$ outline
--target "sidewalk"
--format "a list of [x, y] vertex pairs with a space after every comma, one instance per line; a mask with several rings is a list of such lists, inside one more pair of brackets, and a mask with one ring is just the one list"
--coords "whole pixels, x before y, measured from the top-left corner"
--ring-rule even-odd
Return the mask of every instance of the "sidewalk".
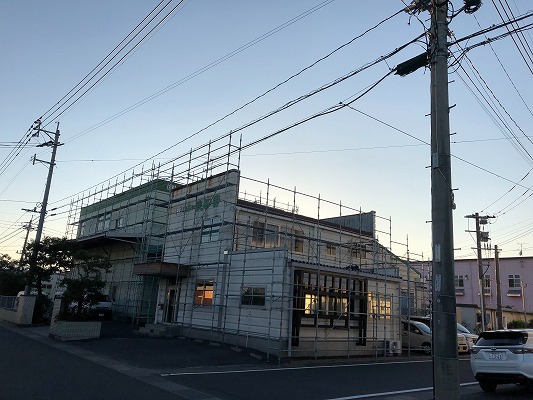
[[[267, 359], [244, 349], [201, 341], [181, 339], [152, 338], [135, 335], [132, 326], [109, 321], [102, 329], [102, 339], [70, 342], [59, 342], [48, 338], [49, 326], [36, 326], [21, 328], [1, 323], [3, 327], [48, 345], [71, 353], [120, 372], [135, 377], [153, 375], [162, 376], [166, 373], [201, 371], [217, 371], [227, 369], [268, 368], [276, 368], [279, 364], [276, 358]], [[461, 399], [472, 400], [512, 399], [523, 400], [533, 398], [533, 389], [507, 385], [499, 386], [495, 393], [484, 393], [477, 384], [467, 384], [460, 387]], [[372, 398], [387, 400], [431, 400], [433, 396], [432, 389], [417, 391], [385, 394], [381, 396], [353, 397], [353, 399]], [[330, 364], [336, 360], [316, 360], [299, 361], [284, 362], [292, 366], [315, 364]], [[344, 359], [337, 362], [346, 363]], [[396, 356], [393, 361], [399, 361]]]

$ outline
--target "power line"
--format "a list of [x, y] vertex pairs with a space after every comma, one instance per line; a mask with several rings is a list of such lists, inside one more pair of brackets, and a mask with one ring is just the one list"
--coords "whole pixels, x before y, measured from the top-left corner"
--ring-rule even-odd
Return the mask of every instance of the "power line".
[[[491, 42], [488, 43], [492, 51], [499, 64], [507, 77], [511, 83], [514, 89], [517, 93], [522, 102], [531, 115], [533, 116], [533, 112], [532, 111], [529, 107], [527, 103], [516, 85], [510, 76], [503, 64], [500, 58], [493, 47]], [[475, 15], [474, 16], [474, 17], [479, 27], [481, 28], [481, 26]]]
[[[421, 34], [408, 42], [400, 46], [386, 54], [334, 80], [329, 82], [314, 90], [298, 97], [271, 111], [255, 119], [216, 138], [215, 140], [219, 140], [234, 134], [240, 131], [250, 127], [299, 103], [323, 91], [335, 86], [377, 64], [383, 62], [394, 55], [398, 53], [410, 45], [416, 42], [426, 34]], [[117, 178], [129, 171], [140, 166], [145, 162], [151, 159], [155, 158], [195, 136], [206, 129], [207, 127], [193, 133], [176, 143], [160, 151], [151, 157], [141, 162], [136, 164], [127, 170], [121, 172], [108, 179]], [[83, 190], [70, 196], [60, 199], [52, 204], [61, 202], [83, 192]], [[346, 104], [342, 105], [333, 106], [332, 109], [346, 107]], [[173, 158], [163, 165], [169, 164], [177, 158]], [[101, 182], [90, 187], [94, 188], [103, 183]], [[397, 70], [393, 69], [390, 72], [391, 74]], [[297, 125], [304, 122], [299, 121]], [[217, 122], [207, 125], [211, 126]], [[348, 105], [354, 101], [349, 101]], [[312, 116], [310, 119], [317, 118]], [[224, 117], [216, 121], [222, 120]]]
[[[488, 100], [482, 93], [464, 68], [462, 64], [459, 64], [460, 69], [463, 71], [470, 81], [482, 96], [485, 101], [496, 115], [499, 120], [500, 120], [512, 137], [513, 138], [508, 137], [502, 128], [502, 132], [509, 140], [517, 150], [526, 160], [530, 164], [533, 159], [533, 157], [521, 142], [518, 137], [504, 119], [504, 117], [497, 109], [497, 107], [504, 111], [507, 116], [529, 141], [533, 144], [533, 142], [506, 109], [483, 78], [469, 57], [465, 55], [465, 58], [476, 74], [479, 82], [480, 80], [486, 89], [485, 93], [496, 101], [497, 105], [493, 102]], [[518, 146], [514, 145], [515, 141]], [[491, 103], [495, 106], [493, 107], [490, 103]], [[461, 78], [465, 83], [464, 79]]]
[[[520, 38], [519, 37], [520, 45], [517, 42], [514, 37], [512, 35], [512, 39], [518, 51], [531, 73], [533, 74], [533, 70], [530, 64], [533, 60], [531, 56], [528, 52], [524, 45], [524, 44]], [[504, 18], [501, 12], [496, 4], [494, 0], [492, 0], [492, 2], [502, 21], [504, 20]], [[503, 5], [500, 0], [500, 5], [501, 5], [504, 12], [507, 16], [509, 20], [510, 19]], [[527, 59], [529, 59], [529, 63], [528, 61]]]
[[[511, 183], [515, 184], [516, 186], [524, 188], [528, 190], [532, 190], [531, 188], [520, 184], [519, 182], [515, 182], [508, 178], [502, 176], [487, 169], [473, 163], [451, 153], [451, 157], [452, 157], [469, 165], [486, 173]], [[359, 113], [384, 125], [418, 141], [424, 144], [428, 145], [430, 144], [424, 141], [425, 140], [420, 139], [415, 136], [408, 133], [396, 127], [391, 124], [379, 119], [353, 107], [349, 106], [350, 109]]]
[[[73, 98], [105, 69], [109, 64], [113, 60], [126, 49], [126, 47], [158, 17], [163, 11], [167, 7], [171, 4], [173, 0], [169, 0], [159, 11], [155, 11], [167, 0], [162, 0], [116, 47], [88, 74], [53, 106], [44, 113], [41, 122], [57, 118], [79, 101], [90, 90], [104, 78], [113, 70], [136, 48], [158, 27], [171, 16], [177, 8], [182, 4], [184, 0], [182, 0], [174, 7], [153, 27], [136, 43], [134, 43], [132, 48], [112, 66], [86, 90], [74, 100]], [[20, 154], [23, 149], [27, 147], [31, 139], [35, 136], [34, 129], [34, 125], [32, 125], [0, 165], [0, 174], [1, 176]], [[149, 16], [155, 13], [151, 20]], [[149, 20], [142, 26], [147, 19]]]
[[[55, 120], [65, 113], [79, 101], [91, 90], [98, 84], [123, 62], [128, 55], [132, 52], [156, 29], [173, 14], [176, 9], [182, 4], [184, 0], [180, 0], [178, 4], [174, 7], [159, 21], [138, 41], [122, 56], [108, 69], [101, 76], [97, 78], [97, 75], [105, 69], [111, 61], [118, 57], [121, 53], [143, 30], [147, 28], [149, 23], [150, 23], [161, 13], [164, 8], [170, 4], [173, 0], [170, 0], [168, 4], [161, 10], [129, 41], [107, 62], [101, 67], [83, 84], [64, 100], [46, 117], [41, 119], [43, 123], [48, 120]], [[88, 88], [78, 95], [79, 92], [88, 86]], [[95, 79], [97, 79], [91, 84], [89, 83]]]
[[[122, 44], [125, 43], [128, 38], [133, 35], [133, 34], [166, 0], [161, 0], [151, 12], [110, 52], [106, 56], [102, 61], [98, 64], [81, 80], [66, 94], [61, 98], [41, 116], [41, 120], [44, 122], [50, 112], [51, 113], [55, 108], [60, 107], [60, 103], [64, 100], [79, 87], [81, 88], [88, 83], [84, 84], [85, 80], [89, 79], [93, 73], [98, 73], [101, 69], [97, 71], [100, 66], [117, 51]], [[147, 23], [149, 23], [165, 8], [171, 3], [169, 2]], [[138, 35], [145, 29], [147, 25], [145, 25], [126, 45], [128, 44]], [[115, 54], [108, 62], [117, 56]], [[106, 63], [104, 67], [107, 65]]]
[[[260, 42], [291, 25], [330, 3], [335, 0], [329, 0], [321, 3], [260, 36], [220, 58], [212, 62], [166, 87], [119, 112], [92, 126], [78, 133], [65, 142], [74, 140], [126, 114], [151, 101], [173, 89], [205, 72]], [[304, 68], [236, 109], [210, 124], [198, 132], [199, 133], [226, 119], [270, 93], [328, 58], [337, 52], [378, 27], [403, 11], [401, 10], [384, 19], [370, 28]]]
[[33, 124], [25, 134], [17, 143], [2, 162], [0, 164], [0, 175], [2, 175], [9, 167], [19, 155], [24, 148], [26, 148], [31, 139], [34, 137], [33, 128]]

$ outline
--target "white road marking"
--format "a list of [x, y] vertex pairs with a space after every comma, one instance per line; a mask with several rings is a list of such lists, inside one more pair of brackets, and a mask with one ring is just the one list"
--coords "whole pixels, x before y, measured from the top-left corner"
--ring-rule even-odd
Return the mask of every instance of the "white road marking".
[[[326, 400], [350, 400], [363, 399], [380, 397], [385, 396], [398, 395], [412, 393], [427, 391], [432, 391], [434, 387], [427, 387], [425, 388], [420, 388], [407, 390], [387, 392], [375, 393], [371, 394], [357, 395], [345, 397], [328, 399]], [[470, 382], [466, 383], [460, 384], [460, 386], [468, 386], [478, 384], [478, 382]]]
[[390, 362], [370, 363], [352, 364], [330, 365], [312, 366], [290, 367], [275, 368], [253, 369], [218, 371], [185, 372], [160, 374], [160, 376], [173, 376], [196, 375], [226, 374], [241, 373], [269, 372], [276, 371], [300, 370], [311, 369], [335, 368], [352, 367], [357, 367], [382, 365], [401, 364], [424, 363], [431, 363], [431, 360], [422, 360], [418, 361], [406, 361]]

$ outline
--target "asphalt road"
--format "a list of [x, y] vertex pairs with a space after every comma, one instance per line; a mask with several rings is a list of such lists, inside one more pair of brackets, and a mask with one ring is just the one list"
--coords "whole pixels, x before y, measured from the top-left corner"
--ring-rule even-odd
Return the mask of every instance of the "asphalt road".
[[[111, 335], [97, 340], [64, 343], [48, 339], [46, 327], [19, 328], [0, 323], [0, 400], [37, 399], [42, 400], [129, 399], [246, 400], [349, 400], [378, 398], [384, 400], [432, 400], [432, 365], [428, 356], [410, 358], [396, 357], [380, 359], [322, 360], [295, 361], [280, 364], [251, 357], [247, 351], [237, 352], [224, 345], [219, 346], [180, 339], [161, 339], [140, 337], [129, 334], [120, 337]], [[533, 389], [503, 384], [495, 393], [485, 394], [474, 381], [467, 357], [462, 356], [459, 361], [462, 400], [529, 400], [533, 398]]]
[[[359, 364], [345, 364], [322, 366], [281, 367], [272, 369], [251, 369], [243, 371], [239, 370], [220, 372], [187, 372], [172, 374], [165, 378], [188, 387], [196, 388], [226, 400], [245, 400], [249, 399], [260, 400], [289, 400], [300, 399], [313, 400], [336, 399], [380, 393], [391, 393], [432, 387], [432, 370], [431, 361], [426, 359], [422, 361], [411, 361]], [[467, 359], [459, 362], [461, 383], [474, 381]]]
[[0, 326], [0, 400], [77, 400], [114, 399], [143, 400], [150, 399], [167, 400], [177, 400], [186, 398], [153, 386], [160, 380], [163, 386], [167, 383], [155, 375], [152, 383], [146, 383], [109, 368], [105, 368], [91, 361], [46, 345], [13, 332]]

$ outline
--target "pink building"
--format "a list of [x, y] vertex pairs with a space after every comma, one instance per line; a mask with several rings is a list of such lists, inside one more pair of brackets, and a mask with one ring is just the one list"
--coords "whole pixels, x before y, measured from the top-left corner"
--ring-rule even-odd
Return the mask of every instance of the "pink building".
[[[499, 258], [501, 301], [504, 318], [504, 326], [513, 320], [533, 319], [533, 257]], [[479, 268], [477, 259], [455, 260], [455, 287], [458, 322], [464, 323], [471, 328], [480, 323], [481, 316], [480, 311]], [[486, 312], [486, 323], [491, 328], [496, 328], [497, 288], [495, 259], [482, 259], [483, 288]]]

